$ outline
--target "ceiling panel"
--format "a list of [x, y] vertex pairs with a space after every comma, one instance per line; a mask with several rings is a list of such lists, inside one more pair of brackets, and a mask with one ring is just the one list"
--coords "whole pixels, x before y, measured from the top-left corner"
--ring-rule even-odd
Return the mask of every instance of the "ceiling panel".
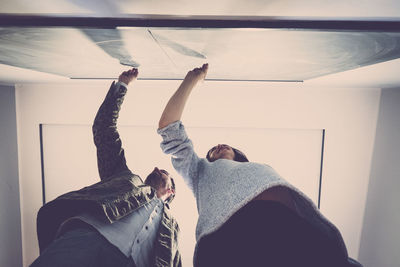
[[0, 28], [0, 63], [6, 65], [74, 78], [90, 79], [95, 78], [112, 78], [127, 66], [140, 67], [141, 79], [181, 79], [188, 70], [205, 62], [210, 64], [208, 79], [225, 80], [295, 81], [301, 81], [394, 59], [400, 58], [400, 33], [381, 32], [325, 31], [278, 29], [234, 29], [180, 28], [146, 28], [134, 27], [111, 29], [93, 29], [21, 27]]

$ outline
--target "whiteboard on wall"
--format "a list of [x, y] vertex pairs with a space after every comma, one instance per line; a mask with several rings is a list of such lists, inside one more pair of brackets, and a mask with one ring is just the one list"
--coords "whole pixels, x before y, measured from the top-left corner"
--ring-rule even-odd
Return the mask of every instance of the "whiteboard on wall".
[[[205, 157], [208, 149], [219, 143], [225, 143], [239, 149], [245, 153], [250, 161], [265, 163], [274, 168], [282, 177], [305, 193], [317, 204], [319, 195], [320, 180], [323, 140], [324, 133], [322, 129], [285, 129], [210, 127], [187, 127], [187, 131], [194, 144], [195, 150], [200, 157]], [[42, 133], [43, 190], [46, 202], [51, 200], [64, 193], [84, 187], [99, 181], [95, 148], [90, 125], [76, 125], [42, 124]], [[148, 126], [134, 126], [122, 125], [118, 127], [129, 168], [144, 179], [152, 171], [155, 166], [168, 170], [175, 179], [177, 190], [177, 195], [171, 206], [172, 212], [177, 219], [181, 228], [180, 245], [183, 261], [190, 265], [192, 258], [195, 242], [195, 227], [198, 215], [193, 194], [188, 190], [183, 181], [174, 170], [170, 161], [170, 157], [162, 153], [160, 146], [161, 138], [156, 132], [156, 128]]]

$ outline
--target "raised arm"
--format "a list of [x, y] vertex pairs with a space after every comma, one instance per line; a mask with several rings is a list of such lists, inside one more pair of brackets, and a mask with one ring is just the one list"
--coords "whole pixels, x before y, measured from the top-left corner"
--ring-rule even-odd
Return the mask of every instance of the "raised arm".
[[177, 171], [184, 179], [186, 183], [193, 192], [196, 193], [198, 180], [198, 164], [201, 160], [194, 151], [192, 142], [187, 135], [184, 127], [180, 120], [182, 115], [185, 104], [189, 96], [191, 91], [197, 83], [198, 81], [203, 80], [207, 72], [208, 65], [204, 64], [201, 68], [197, 68], [189, 72], [180, 86], [170, 99], [166, 106], [159, 122], [159, 127], [158, 132], [162, 138], [161, 147], [164, 153], [172, 155], [172, 164]]
[[181, 84], [177, 90], [174, 94], [170, 99], [165, 108], [161, 116], [159, 123], [159, 129], [163, 128], [172, 123], [181, 119], [182, 114], [186, 103], [189, 96], [192, 90], [198, 82], [204, 79], [207, 73], [208, 69], [208, 64], [203, 64], [202, 68], [196, 68], [191, 71], [189, 71]]
[[92, 127], [94, 142], [97, 149], [97, 153], [98, 169], [101, 180], [109, 178], [124, 171], [129, 171], [126, 161], [122, 144], [117, 128], [117, 121], [120, 109], [127, 91], [127, 85], [137, 78], [138, 70], [134, 68], [125, 72], [120, 75], [117, 83], [113, 82], [104, 100], [97, 113]]

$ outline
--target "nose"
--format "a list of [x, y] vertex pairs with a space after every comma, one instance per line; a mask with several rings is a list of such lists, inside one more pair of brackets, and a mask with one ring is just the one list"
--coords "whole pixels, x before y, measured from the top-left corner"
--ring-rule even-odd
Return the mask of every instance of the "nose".
[[225, 148], [227, 146], [223, 144], [218, 144], [217, 148], [218, 146], [218, 151], [219, 151]]

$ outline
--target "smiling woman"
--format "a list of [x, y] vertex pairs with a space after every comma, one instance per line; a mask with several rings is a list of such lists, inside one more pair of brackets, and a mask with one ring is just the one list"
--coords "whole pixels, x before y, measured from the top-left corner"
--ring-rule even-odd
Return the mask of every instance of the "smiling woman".
[[195, 195], [199, 214], [196, 230], [196, 245], [193, 261], [195, 267], [226, 266], [273, 266], [286, 267], [290, 266], [331, 267], [344, 267], [359, 266], [359, 264], [348, 257], [347, 250], [340, 232], [330, 221], [323, 216], [313, 202], [305, 194], [282, 178], [273, 168], [265, 164], [235, 161], [235, 152], [229, 145], [217, 145], [207, 153], [208, 159], [200, 158], [194, 150], [192, 141], [188, 138], [184, 126], [180, 120], [186, 103], [191, 92], [198, 82], [204, 79], [208, 70], [208, 63], [189, 71], [179, 87], [169, 100], [160, 118], [158, 133], [162, 136], [161, 148], [166, 154], [170, 154], [174, 168], [180, 173]]
[[221, 158], [233, 160], [240, 162], [244, 162], [248, 161], [248, 160], [244, 153], [237, 149], [225, 144], [220, 144], [216, 146], [215, 146], [208, 151], [206, 157], [210, 162], [212, 162], [216, 160]]

